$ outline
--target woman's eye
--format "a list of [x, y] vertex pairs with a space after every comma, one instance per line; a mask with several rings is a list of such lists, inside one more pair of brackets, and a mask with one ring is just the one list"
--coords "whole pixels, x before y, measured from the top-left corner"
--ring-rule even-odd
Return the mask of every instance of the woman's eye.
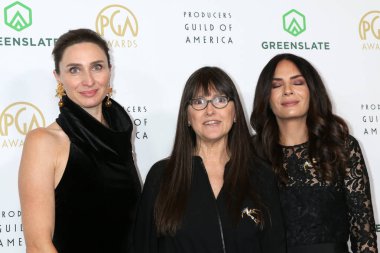
[[216, 101], [214, 102], [220, 103], [224, 103], [228, 100], [227, 97], [223, 96], [220, 96], [215, 98]]
[[295, 85], [303, 85], [304, 83], [304, 81], [296, 81], [292, 84]]
[[70, 73], [74, 74], [79, 72], [79, 68], [77, 67], [70, 67], [69, 70]]
[[272, 83], [272, 88], [277, 88], [281, 86], [281, 84], [279, 83]]
[[202, 99], [195, 99], [194, 102], [194, 104], [199, 105], [203, 104], [204, 102], [204, 100]]
[[101, 64], [97, 64], [95, 65], [94, 65], [93, 69], [97, 71], [101, 70], [102, 68], [103, 70], [103, 66]]

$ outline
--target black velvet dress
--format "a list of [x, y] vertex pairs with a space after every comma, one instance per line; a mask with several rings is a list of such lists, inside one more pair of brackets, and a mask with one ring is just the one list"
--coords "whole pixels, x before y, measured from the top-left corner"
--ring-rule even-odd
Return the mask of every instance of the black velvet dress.
[[377, 252], [375, 225], [370, 190], [369, 178], [358, 141], [350, 135], [347, 147], [349, 155], [348, 164], [345, 175], [334, 182], [326, 182], [320, 177], [308, 155], [308, 147], [307, 143], [294, 146], [283, 146], [284, 161], [284, 168], [288, 174], [289, 180], [285, 186], [280, 187], [280, 194], [286, 226], [288, 253], [349, 253], [347, 241], [350, 240], [352, 253], [373, 253]]
[[124, 253], [129, 252], [131, 231], [134, 220], [136, 207], [141, 191], [141, 187], [132, 154], [132, 148], [130, 139], [133, 127], [131, 120], [123, 108], [113, 100], [110, 108], [103, 107], [103, 115], [109, 127], [103, 125], [66, 96], [63, 99], [64, 105], [59, 116], [56, 121], [68, 136], [70, 140], [70, 148], [68, 162], [61, 180], [55, 190], [55, 227], [53, 237], [53, 242], [59, 253], [92, 252], [101, 252]]

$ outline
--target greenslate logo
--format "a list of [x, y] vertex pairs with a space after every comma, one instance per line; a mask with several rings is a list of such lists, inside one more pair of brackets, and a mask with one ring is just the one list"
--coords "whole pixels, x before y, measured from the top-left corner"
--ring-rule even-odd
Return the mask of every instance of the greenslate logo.
[[306, 30], [306, 20], [304, 15], [298, 11], [294, 9], [292, 9], [284, 14], [282, 17], [283, 23], [283, 29], [290, 34], [294, 36], [297, 36], [302, 33]]
[[23, 30], [32, 25], [32, 9], [20, 2], [17, 1], [5, 7], [4, 12], [4, 14], [5, 24], [15, 30], [19, 32]]

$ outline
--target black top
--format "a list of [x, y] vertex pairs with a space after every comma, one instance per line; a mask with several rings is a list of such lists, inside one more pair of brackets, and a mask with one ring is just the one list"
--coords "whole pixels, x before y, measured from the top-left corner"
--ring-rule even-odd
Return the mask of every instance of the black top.
[[88, 252], [101, 252], [124, 253], [129, 252], [131, 232], [134, 220], [136, 206], [140, 195], [141, 187], [133, 159], [130, 139], [133, 126], [129, 117], [123, 108], [113, 100], [111, 108], [103, 108], [103, 115], [109, 126], [107, 128], [66, 96], [63, 99], [64, 105], [59, 116], [56, 121], [70, 139], [70, 148], [68, 161], [63, 175], [55, 191], [55, 228], [53, 238], [53, 242], [59, 253]]
[[255, 204], [247, 199], [241, 208], [243, 214], [237, 225], [234, 224], [227, 210], [226, 203], [226, 189], [222, 188], [217, 198], [215, 199], [206, 170], [200, 157], [196, 156], [193, 159], [193, 169], [192, 180], [187, 204], [181, 226], [174, 236], [157, 236], [154, 221], [153, 212], [155, 200], [158, 193], [161, 178], [168, 160], [160, 161], [153, 166], [147, 176], [137, 214], [134, 238], [136, 253], [235, 253], [243, 252], [258, 253], [285, 253], [285, 240], [279, 198], [274, 176], [269, 167], [257, 169], [258, 173], [252, 174], [252, 183], [255, 183], [260, 192], [263, 203], [267, 206], [271, 216], [266, 222], [265, 230], [260, 230], [253, 218], [248, 216], [246, 211], [255, 209]]
[[300, 247], [305, 252], [310, 252], [313, 247], [317, 248], [323, 245], [329, 244], [330, 252], [348, 252], [347, 242], [350, 237], [352, 252], [376, 252], [376, 238], [375, 225], [371, 200], [369, 179], [363, 156], [357, 140], [350, 136], [347, 145], [349, 157], [348, 165], [345, 175], [334, 182], [326, 182], [321, 178], [308, 155], [308, 147], [307, 143], [289, 147], [282, 146], [284, 157], [284, 168], [288, 174], [289, 180], [285, 186], [280, 187], [280, 193], [286, 227], [289, 252], [301, 252], [294, 249]]

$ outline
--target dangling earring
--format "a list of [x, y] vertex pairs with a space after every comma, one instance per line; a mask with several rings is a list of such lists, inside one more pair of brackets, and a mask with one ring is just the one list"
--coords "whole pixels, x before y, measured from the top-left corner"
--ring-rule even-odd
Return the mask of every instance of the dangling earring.
[[56, 97], [60, 98], [59, 99], [59, 100], [58, 104], [60, 108], [64, 106], [64, 104], [62, 100], [62, 97], [66, 95], [65, 91], [63, 87], [63, 84], [60, 82], [58, 82], [56, 90]]
[[188, 121], [188, 127], [192, 126], [191, 125], [190, 121]]
[[105, 106], [109, 108], [110, 107], [112, 106], [111, 95], [112, 97], [112, 89], [110, 86], [109, 91], [107, 95], [107, 100], [105, 102]]

